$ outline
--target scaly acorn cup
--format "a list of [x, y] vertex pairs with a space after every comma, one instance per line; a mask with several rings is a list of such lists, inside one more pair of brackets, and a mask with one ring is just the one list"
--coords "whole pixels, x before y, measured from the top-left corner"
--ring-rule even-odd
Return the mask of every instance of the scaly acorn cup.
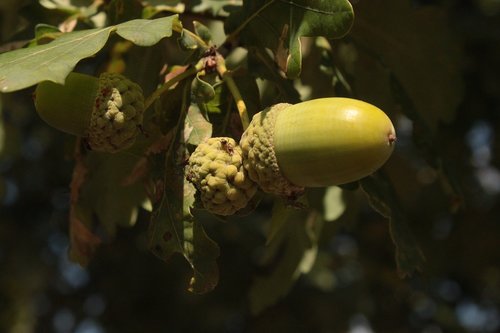
[[293, 198], [301, 194], [306, 187], [321, 187], [344, 184], [358, 180], [373, 173], [385, 163], [393, 151], [396, 138], [394, 126], [386, 114], [375, 106], [359, 100], [344, 98], [321, 98], [292, 105], [284, 103], [275, 105], [256, 114], [240, 140], [245, 168], [253, 181], [257, 182], [263, 191]]
[[194, 184], [200, 194], [201, 200], [204, 207], [209, 211], [215, 214], [222, 215], [231, 215], [246, 206], [257, 190], [257, 186], [249, 177], [242, 164], [241, 148], [237, 144], [234, 139], [226, 137], [211, 138], [200, 144], [197, 147], [190, 157], [187, 165], [186, 174], [187, 179]]
[[115, 73], [102, 73], [99, 78], [79, 73], [71, 73], [67, 76], [64, 86], [50, 81], [43, 81], [37, 87], [35, 93], [35, 107], [41, 118], [50, 125], [64, 132], [83, 138], [92, 150], [103, 152], [116, 152], [129, 147], [134, 143], [137, 135], [141, 130], [144, 108], [144, 99], [141, 87], [123, 76]]

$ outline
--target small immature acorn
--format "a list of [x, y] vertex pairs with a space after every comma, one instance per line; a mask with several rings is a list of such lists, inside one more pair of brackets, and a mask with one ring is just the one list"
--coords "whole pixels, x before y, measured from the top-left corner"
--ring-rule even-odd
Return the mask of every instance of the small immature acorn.
[[240, 140], [240, 145], [243, 151], [244, 165], [253, 181], [257, 182], [263, 191], [291, 198], [298, 196], [308, 187], [323, 187], [353, 182], [371, 174], [383, 165], [391, 155], [396, 137], [394, 126], [386, 114], [378, 108], [363, 101], [347, 98], [321, 98], [292, 105], [284, 103], [272, 106], [256, 114]]
[[188, 180], [192, 182], [199, 192], [203, 206], [209, 211], [215, 214], [222, 215], [231, 215], [246, 206], [257, 190], [257, 185], [249, 178], [247, 173], [242, 164], [241, 148], [239, 147], [234, 139], [227, 137], [215, 137], [207, 140], [199, 145], [191, 155], [188, 161], [186, 172]]
[[50, 125], [64, 132], [82, 137], [91, 149], [100, 152], [117, 152], [131, 146], [135, 141], [137, 134], [140, 133], [143, 120], [144, 104], [144, 97], [140, 86], [119, 74], [113, 73], [102, 73], [99, 78], [74, 72], [68, 75], [64, 85], [59, 84], [49, 81], [44, 81], [38, 84], [35, 93], [35, 107], [41, 118]]

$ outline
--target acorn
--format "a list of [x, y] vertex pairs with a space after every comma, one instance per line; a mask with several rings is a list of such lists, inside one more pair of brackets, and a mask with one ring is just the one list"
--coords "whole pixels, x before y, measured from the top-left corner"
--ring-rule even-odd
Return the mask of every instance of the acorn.
[[241, 149], [233, 138], [225, 137], [215, 137], [208, 139], [197, 146], [195, 150], [190, 156], [187, 167], [186, 174], [187, 179], [193, 183], [200, 195], [204, 208], [213, 213], [219, 215], [231, 215], [246, 206], [257, 190], [257, 186], [249, 177], [242, 163]]
[[88, 75], [72, 72], [67, 77], [64, 85], [45, 80], [38, 85], [35, 92], [35, 106], [38, 113], [43, 120], [53, 127], [70, 134], [83, 138], [89, 148], [95, 151], [115, 153], [131, 146], [135, 141], [136, 137], [141, 131], [144, 109], [144, 97], [141, 87], [137, 84], [119, 74], [113, 73], [102, 73], [99, 78]]
[[257, 183], [263, 191], [290, 198], [298, 197], [308, 187], [325, 187], [353, 182], [372, 174], [388, 160], [394, 148], [396, 137], [394, 126], [388, 116], [380, 109], [368, 103], [355, 99], [334, 97], [316, 99], [292, 105], [284, 103], [274, 105], [256, 114], [240, 140], [245, 168], [248, 172], [251, 179]]

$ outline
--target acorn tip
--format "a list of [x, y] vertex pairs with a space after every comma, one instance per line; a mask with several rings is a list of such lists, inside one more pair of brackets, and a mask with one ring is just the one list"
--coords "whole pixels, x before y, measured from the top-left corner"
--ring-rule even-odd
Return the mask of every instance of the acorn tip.
[[390, 133], [388, 136], [388, 142], [391, 147], [397, 140], [397, 138], [395, 134], [394, 133]]

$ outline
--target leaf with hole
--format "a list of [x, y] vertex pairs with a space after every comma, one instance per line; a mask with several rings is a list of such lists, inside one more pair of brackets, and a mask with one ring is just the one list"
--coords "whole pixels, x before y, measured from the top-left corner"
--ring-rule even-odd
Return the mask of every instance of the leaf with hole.
[[219, 275], [216, 260], [219, 255], [219, 247], [214, 241], [210, 239], [199, 222], [195, 220], [191, 212], [195, 199], [195, 190], [193, 185], [184, 178], [184, 168], [179, 166], [180, 159], [167, 155], [167, 165], [164, 170], [165, 178], [156, 182], [158, 194], [160, 200], [154, 204], [148, 237], [150, 250], [162, 260], [168, 261], [173, 254], [179, 253], [187, 260], [193, 269], [193, 273], [189, 285], [189, 290], [195, 293], [204, 293], [212, 290], [217, 284]]
[[172, 143], [167, 151], [150, 157], [153, 188], [153, 208], [150, 224], [148, 231], [149, 247], [154, 254], [163, 260], [168, 261], [171, 256], [177, 253], [182, 255], [192, 267], [193, 273], [189, 286], [189, 290], [195, 293], [204, 293], [212, 290], [218, 283], [219, 274], [216, 260], [219, 255], [219, 247], [205, 232], [203, 227], [194, 217], [191, 212], [195, 202], [196, 191], [193, 185], [186, 180], [184, 166], [187, 155], [185, 139], [185, 129], [193, 124], [187, 125], [187, 97], [190, 91], [189, 85], [184, 85], [182, 103], [182, 116], [177, 123], [177, 127], [173, 129], [176, 138]]

